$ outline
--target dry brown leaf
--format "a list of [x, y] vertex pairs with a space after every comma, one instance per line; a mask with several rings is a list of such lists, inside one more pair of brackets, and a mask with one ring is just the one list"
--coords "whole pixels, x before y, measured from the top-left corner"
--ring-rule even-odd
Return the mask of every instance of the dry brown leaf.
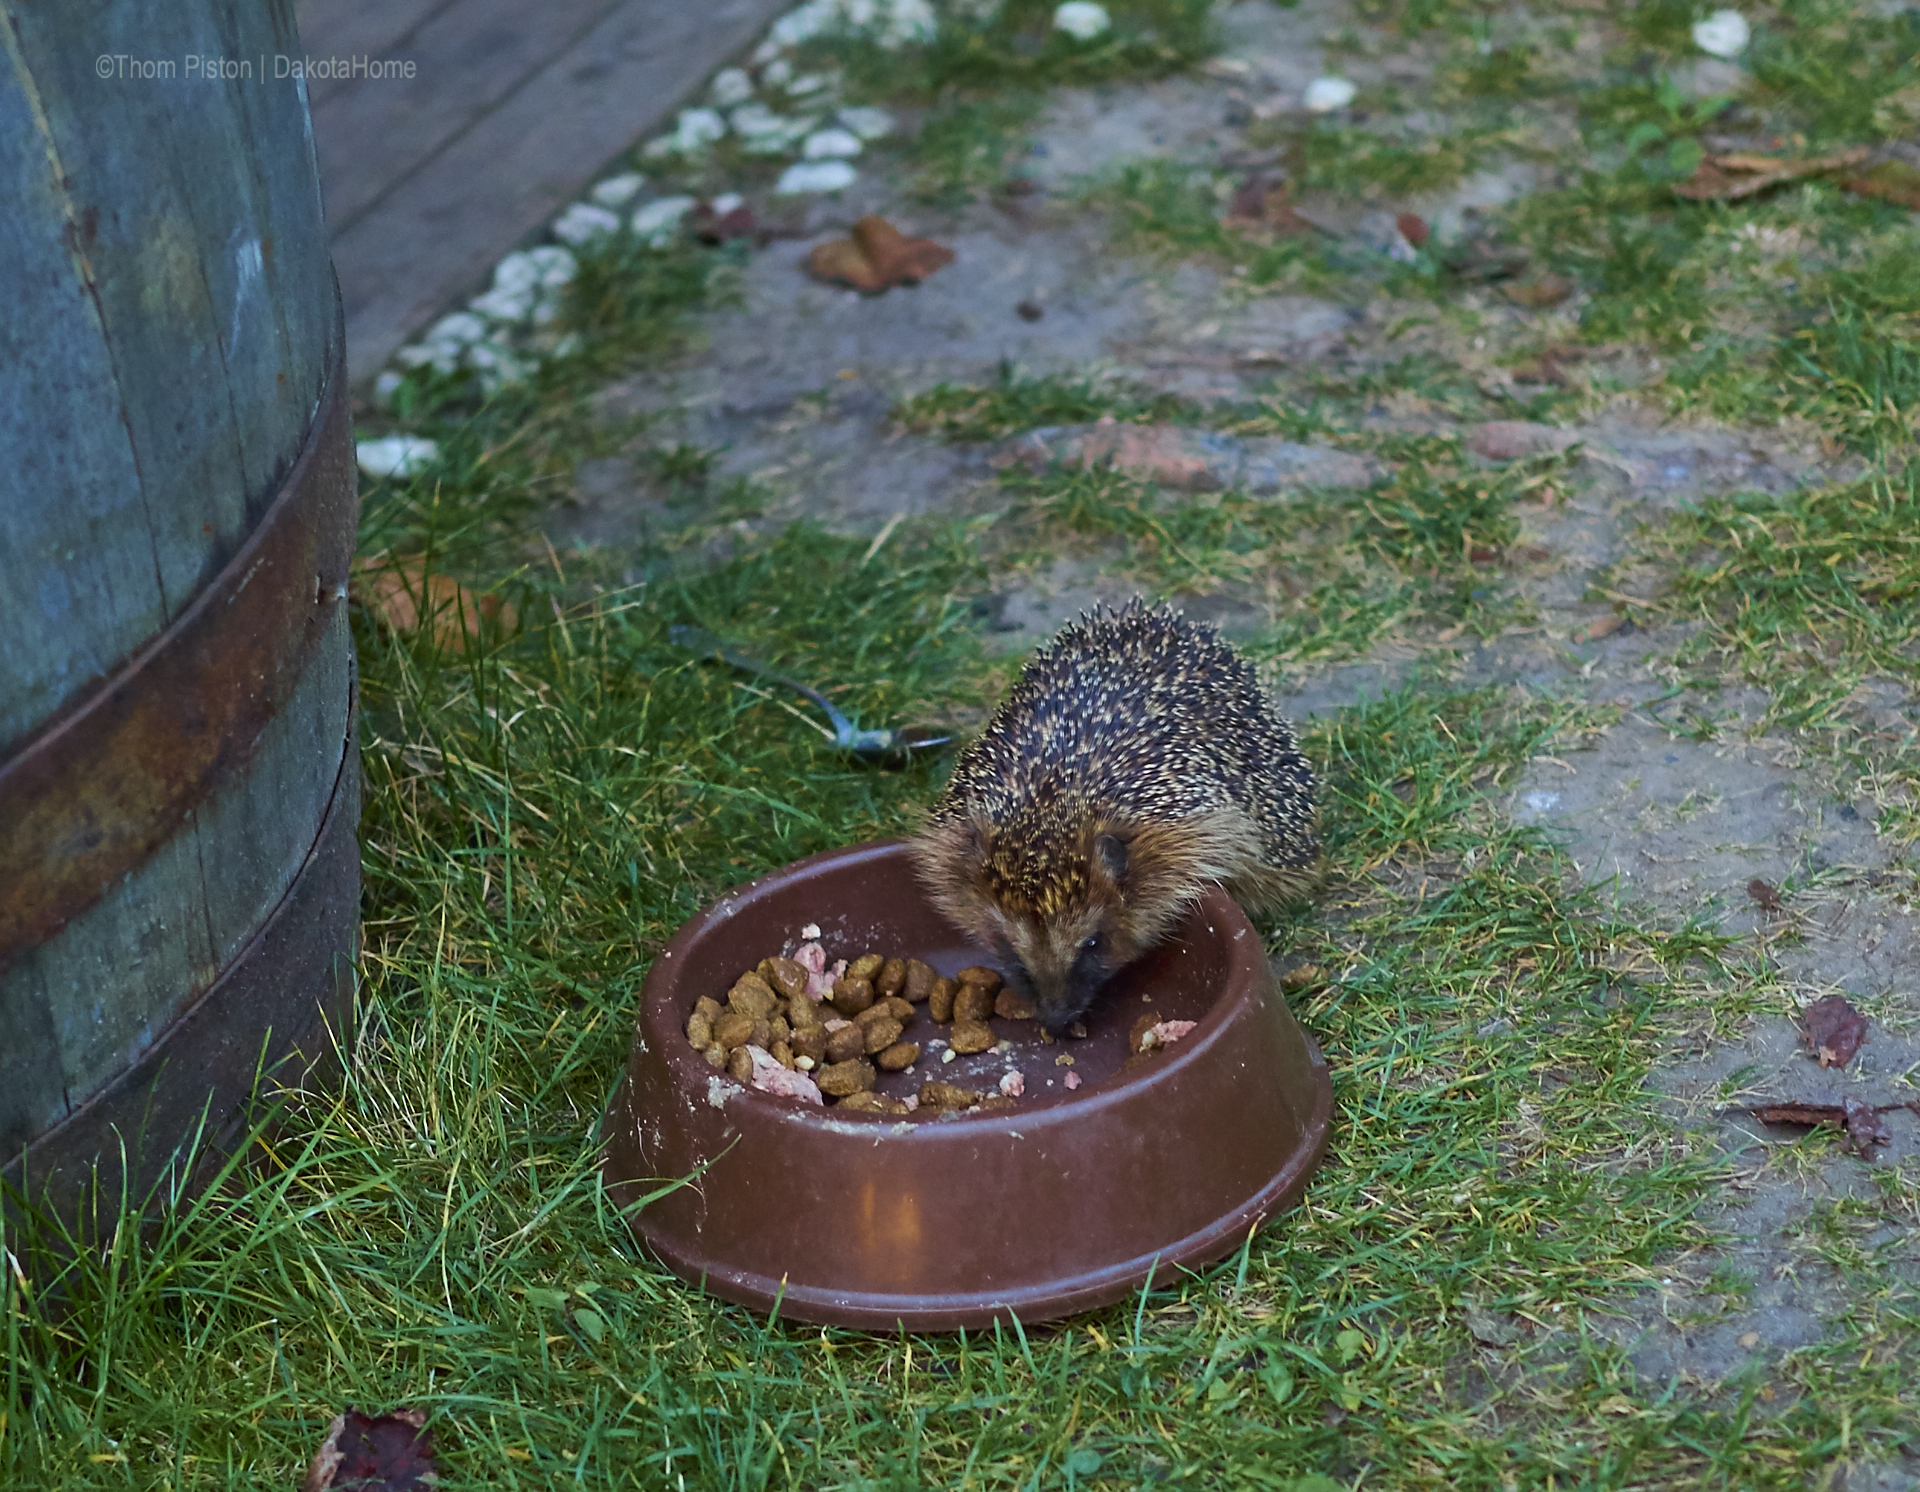
[[1626, 617], [1619, 613], [1613, 613], [1593, 620], [1575, 631], [1572, 635], [1572, 640], [1577, 643], [1594, 641], [1609, 635], [1626, 623]]
[[1753, 878], [1747, 885], [1746, 894], [1765, 911], [1772, 913], [1782, 910], [1783, 904], [1777, 889], [1769, 883], [1759, 878]]
[[1920, 171], [1902, 161], [1890, 160], [1879, 163], [1867, 171], [1844, 182], [1845, 189], [1855, 193], [1884, 200], [1914, 210], [1920, 210]]
[[[1870, 1158], [1871, 1147], [1891, 1142], [1891, 1134], [1879, 1115], [1884, 1111], [1854, 1098], [1847, 1098], [1842, 1104], [1825, 1104], [1790, 1102], [1755, 1106], [1748, 1111], [1764, 1123], [1839, 1128], [1846, 1132], [1851, 1146], [1860, 1157]], [[1887, 1110], [1901, 1105], [1887, 1105]]]
[[511, 632], [518, 620], [513, 606], [496, 595], [476, 593], [442, 573], [427, 574], [421, 561], [413, 559], [375, 565], [362, 565], [353, 585], [356, 597], [392, 631], [410, 636], [424, 628], [433, 644], [449, 653], [463, 654], [469, 644], [488, 632]]
[[334, 1418], [305, 1478], [304, 1492], [428, 1492], [437, 1481], [423, 1410], [409, 1409], [382, 1416], [369, 1416], [350, 1408]]
[[1573, 281], [1553, 273], [1547, 273], [1526, 279], [1508, 282], [1501, 286], [1502, 293], [1516, 304], [1532, 309], [1540, 309], [1557, 305], [1572, 295], [1577, 286]]
[[1842, 995], [1831, 995], [1807, 1007], [1803, 1013], [1806, 1021], [1805, 1037], [1809, 1045], [1816, 1053], [1821, 1067], [1844, 1067], [1864, 1044], [1869, 1029], [1867, 1020]]
[[1396, 229], [1404, 240], [1416, 250], [1423, 248], [1430, 237], [1431, 229], [1426, 220], [1416, 214], [1410, 213], [1401, 213], [1395, 218]]
[[879, 215], [870, 215], [853, 224], [850, 237], [820, 244], [809, 254], [805, 267], [810, 274], [824, 281], [847, 284], [865, 293], [877, 294], [897, 285], [916, 283], [955, 260], [954, 251], [932, 240], [908, 238]]
[[1260, 172], [1247, 177], [1236, 191], [1223, 226], [1244, 236], [1266, 240], [1289, 236], [1311, 236], [1321, 231], [1293, 208], [1289, 200], [1291, 188], [1284, 173]]
[[1863, 146], [1820, 157], [1783, 158], [1742, 152], [1705, 155], [1690, 179], [1673, 187], [1676, 194], [1691, 200], [1740, 200], [1789, 181], [1849, 169], [1862, 163], [1871, 151]]

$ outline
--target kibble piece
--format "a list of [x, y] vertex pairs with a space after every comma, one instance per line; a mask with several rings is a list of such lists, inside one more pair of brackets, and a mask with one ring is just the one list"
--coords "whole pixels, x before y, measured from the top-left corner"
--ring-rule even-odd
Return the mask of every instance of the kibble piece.
[[840, 1063], [861, 1055], [866, 1051], [866, 1031], [861, 1026], [851, 1023], [827, 1035], [824, 1047], [824, 1056], [829, 1063]]
[[770, 987], [756, 975], [748, 974], [741, 977], [729, 992], [728, 1005], [734, 1011], [755, 1019], [764, 1018], [772, 1012], [778, 1002], [778, 998]]
[[847, 1112], [893, 1115], [903, 1115], [912, 1111], [906, 1105], [897, 1099], [868, 1090], [851, 1094], [840, 1101], [836, 1108]]
[[898, 1041], [878, 1052], [874, 1059], [879, 1068], [886, 1071], [900, 1071], [912, 1066], [919, 1058], [922, 1050], [917, 1043]]
[[715, 1042], [707, 1048], [702, 1055], [709, 1064], [716, 1068], [723, 1068], [727, 1065], [728, 1057], [727, 1049]]
[[886, 1002], [878, 1002], [853, 1017], [854, 1022], [864, 1027], [876, 1021], [897, 1019]]
[[884, 957], [877, 953], [869, 953], [852, 961], [847, 967], [846, 977], [866, 980], [872, 982], [886, 963]]
[[1017, 1101], [1013, 1097], [996, 1093], [990, 1093], [982, 1096], [978, 1106], [983, 1110], [1003, 1110], [1014, 1109], [1018, 1107]]
[[873, 985], [868, 980], [845, 977], [835, 982], [831, 998], [833, 1004], [843, 1015], [852, 1017], [871, 1007], [876, 999]]
[[796, 1031], [809, 1027], [822, 1025], [823, 1020], [819, 1004], [805, 994], [788, 1001], [786, 1014], [790, 1029]]
[[905, 973], [903, 985], [898, 993], [912, 1004], [926, 1001], [938, 976], [930, 966], [918, 959], [908, 959], [905, 963]]
[[756, 1022], [751, 1018], [737, 1011], [729, 1011], [712, 1025], [712, 1039], [725, 1050], [732, 1051], [741, 1047], [751, 1040]]
[[712, 1043], [712, 1023], [697, 1011], [688, 1018], [686, 1033], [689, 1043], [697, 1049], [703, 1050]]
[[794, 1056], [787, 1042], [783, 1041], [776, 1041], [769, 1050], [774, 1059], [780, 1062], [781, 1066], [790, 1070], [794, 1068]]
[[784, 1016], [777, 1012], [768, 1018], [768, 1050], [772, 1050], [772, 1045], [788, 1041], [790, 1034], [790, 1028]]
[[899, 1040], [903, 1028], [899, 1022], [888, 1017], [868, 1023], [863, 1028], [865, 1036], [864, 1050], [867, 1055], [873, 1055], [886, 1049]]
[[808, 981], [808, 971], [806, 966], [791, 958], [777, 957], [769, 960], [768, 983], [782, 995], [790, 999], [805, 992]]
[[915, 1016], [915, 1006], [900, 996], [888, 996], [880, 1003], [890, 1014], [904, 1026], [911, 1024]]
[[984, 1021], [968, 1021], [956, 1020], [953, 1026], [950, 1045], [955, 1052], [965, 1055], [986, 1051], [994, 1046], [996, 1039], [990, 1027]]
[[941, 1081], [934, 1080], [926, 1083], [921, 1088], [918, 1101], [921, 1108], [941, 1110], [957, 1110], [969, 1108], [979, 1103], [982, 1095], [974, 1091]]
[[753, 1075], [754, 1066], [752, 1058], [746, 1047], [742, 1046], [733, 1050], [729, 1055], [727, 1063], [727, 1071], [729, 1076], [742, 1083], [750, 1083]]
[[825, 1057], [828, 1035], [823, 1026], [816, 1025], [794, 1031], [789, 1040], [789, 1046], [796, 1058], [805, 1057], [817, 1064]]
[[1003, 987], [994, 998], [993, 1013], [1002, 1019], [1015, 1020], [1033, 1020], [1037, 1013], [1036, 1008], [1026, 996], [1010, 987]]
[[705, 1018], [710, 1025], [724, 1013], [725, 1007], [710, 996], [703, 995], [695, 1002], [694, 1013]]
[[1076, 1018], [1065, 1029], [1065, 1034], [1068, 1038], [1078, 1040], [1086, 1039], [1089, 1034], [1084, 1019]]
[[997, 990], [1002, 983], [1002, 976], [995, 970], [982, 966], [972, 966], [960, 971], [955, 977], [959, 984], [978, 984], [991, 992]]
[[764, 1050], [768, 1049], [772, 1040], [772, 1027], [770, 1021], [762, 1019], [754, 1021], [752, 1032], [749, 1038], [749, 1044], [760, 1047]]
[[753, 971], [756, 975], [771, 986], [771, 971], [773, 962], [772, 958], [763, 958], [758, 963]]
[[928, 1004], [929, 1014], [935, 1022], [944, 1024], [951, 1021], [957, 986], [953, 980], [942, 977], [936, 980], [930, 991]]
[[877, 993], [883, 995], [898, 995], [904, 986], [906, 975], [906, 961], [896, 957], [886, 960], [874, 981], [874, 987]]
[[1143, 1043], [1147, 1032], [1161, 1021], [1158, 1012], [1147, 1012], [1137, 1018], [1130, 1029], [1129, 1042], [1129, 1050], [1134, 1054], [1140, 1054], [1145, 1049]]
[[853, 1093], [871, 1090], [876, 1076], [874, 1066], [862, 1058], [854, 1058], [831, 1064], [819, 1070], [815, 1077], [822, 1094], [841, 1099]]
[[985, 1021], [994, 1011], [995, 995], [981, 984], [963, 984], [955, 994], [952, 1015], [953, 1021], [975, 1023]]

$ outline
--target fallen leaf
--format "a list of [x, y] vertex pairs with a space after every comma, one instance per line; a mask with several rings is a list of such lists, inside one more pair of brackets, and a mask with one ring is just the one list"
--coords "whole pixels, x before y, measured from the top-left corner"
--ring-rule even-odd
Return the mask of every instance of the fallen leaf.
[[1746, 888], [1746, 894], [1765, 911], [1772, 913], [1782, 911], [1783, 904], [1776, 888], [1762, 879], [1755, 878], [1750, 880]]
[[1324, 979], [1324, 970], [1318, 964], [1306, 964], [1289, 971], [1283, 978], [1282, 983], [1284, 988], [1290, 991], [1297, 991], [1321, 983]]
[[879, 215], [869, 215], [854, 223], [850, 238], [833, 240], [817, 246], [809, 255], [805, 267], [810, 274], [824, 281], [847, 284], [865, 293], [876, 294], [898, 285], [916, 283], [955, 260], [954, 251], [930, 239], [910, 239]]
[[1675, 194], [1693, 201], [1742, 199], [1786, 182], [1848, 169], [1862, 163], [1871, 151], [1864, 147], [1854, 147], [1829, 156], [1790, 158], [1739, 152], [1705, 155], [1691, 178], [1674, 186]]
[[1410, 213], [1403, 213], [1396, 216], [1395, 225], [1402, 238], [1416, 250], [1424, 247], [1428, 241], [1431, 232], [1429, 224], [1420, 216]]
[[1748, 1111], [1763, 1123], [1845, 1129], [1852, 1149], [1863, 1158], [1870, 1158], [1869, 1152], [1872, 1146], [1889, 1143], [1892, 1136], [1879, 1116], [1883, 1111], [1903, 1105], [1888, 1105], [1881, 1110], [1852, 1097], [1839, 1104], [1785, 1103], [1755, 1106]]
[[1864, 173], [1846, 180], [1843, 184], [1846, 189], [1854, 193], [1885, 200], [1910, 209], [1920, 210], [1920, 171], [1902, 161], [1889, 160], [1880, 163]]
[[1803, 1013], [1806, 1021], [1806, 1039], [1818, 1055], [1820, 1067], [1845, 1067], [1866, 1039], [1868, 1028], [1867, 1020], [1841, 995], [1831, 995], [1807, 1007]]
[[1751, 1350], [1759, 1345], [1761, 1338], [1758, 1332], [1749, 1331], [1737, 1338], [1737, 1345], [1745, 1350]]
[[488, 632], [511, 632], [518, 617], [512, 605], [496, 595], [475, 593], [442, 573], [427, 574], [420, 559], [392, 562], [362, 563], [353, 585], [357, 599], [394, 632], [412, 635], [423, 628], [432, 644], [457, 655]]
[[1321, 230], [1294, 209], [1289, 200], [1291, 187], [1284, 173], [1260, 172], [1249, 176], [1236, 191], [1223, 226], [1244, 236], [1262, 239], [1316, 235]]
[[1475, 1302], [1463, 1302], [1461, 1309], [1462, 1320], [1475, 1340], [1486, 1347], [1509, 1347], [1519, 1339], [1519, 1330], [1513, 1323], [1512, 1318], [1487, 1311]]
[[1613, 613], [1596, 619], [1575, 630], [1571, 637], [1572, 642], [1581, 643], [1594, 641], [1609, 635], [1625, 624], [1627, 619], [1623, 614]]
[[371, 1418], [350, 1407], [331, 1422], [326, 1437], [308, 1469], [303, 1492], [406, 1492], [429, 1492], [437, 1479], [423, 1411], [411, 1409]]
[[1871, 1147], [1890, 1143], [1892, 1136], [1874, 1107], [1854, 1098], [1846, 1098], [1843, 1103], [1846, 1130], [1855, 1152], [1864, 1159], [1870, 1158]]
[[1501, 286], [1502, 292], [1516, 304], [1533, 309], [1547, 308], [1566, 300], [1577, 288], [1575, 282], [1556, 274], [1545, 273], [1523, 280], [1514, 281]]

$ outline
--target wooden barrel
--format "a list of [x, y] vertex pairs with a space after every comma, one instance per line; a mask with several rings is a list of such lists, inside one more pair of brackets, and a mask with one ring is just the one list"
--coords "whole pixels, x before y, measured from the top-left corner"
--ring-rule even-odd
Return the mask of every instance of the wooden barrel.
[[106, 0], [94, 5], [12, 7], [0, 29], [0, 406], [0, 863], [0, 1165], [10, 1186], [66, 1211], [98, 1161], [102, 1196], [116, 1204], [122, 1180], [143, 1191], [204, 1120], [213, 1136], [236, 1121], [258, 1081], [297, 1079], [320, 1056], [350, 997], [358, 896], [355, 678], [345, 599], [357, 508], [339, 300], [329, 259], [304, 86], [282, 60], [300, 57], [290, 0]]

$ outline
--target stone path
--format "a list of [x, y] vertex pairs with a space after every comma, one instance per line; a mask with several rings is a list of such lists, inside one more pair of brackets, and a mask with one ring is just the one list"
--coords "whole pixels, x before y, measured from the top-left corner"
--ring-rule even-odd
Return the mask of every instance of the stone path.
[[300, 0], [297, 16], [306, 56], [413, 63], [412, 79], [364, 75], [313, 81], [309, 93], [335, 263], [346, 311], [350, 372], [356, 384], [371, 376], [407, 338], [462, 296], [481, 289], [493, 264], [544, 225], [611, 160], [661, 124], [714, 69], [744, 47], [781, 7], [777, 0], [721, 0], [697, 6], [656, 0]]

